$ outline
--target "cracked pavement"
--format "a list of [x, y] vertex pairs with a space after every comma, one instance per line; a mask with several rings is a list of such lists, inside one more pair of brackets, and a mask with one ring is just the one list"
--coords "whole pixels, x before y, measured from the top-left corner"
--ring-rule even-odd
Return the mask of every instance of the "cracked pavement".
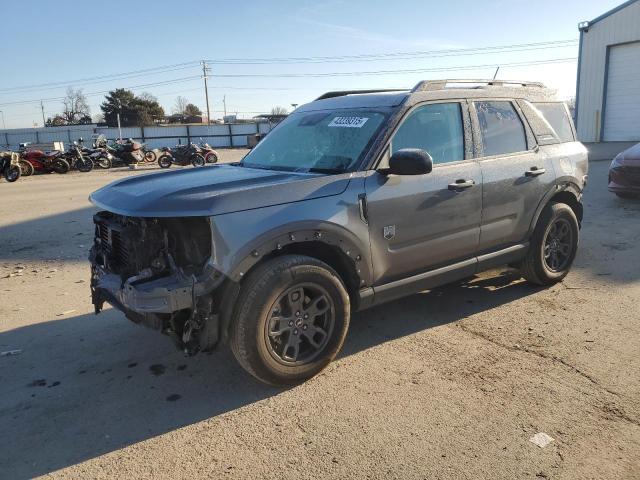
[[[267, 478], [476, 479], [480, 478], [627, 479], [640, 477], [640, 201], [622, 201], [606, 191], [607, 162], [591, 163], [579, 253], [573, 271], [564, 282], [547, 289], [529, 286], [508, 269], [501, 269], [356, 314], [341, 356], [321, 374], [303, 385], [285, 390], [262, 386], [242, 371], [226, 348], [188, 359], [175, 350], [169, 339], [133, 324], [112, 308], [94, 317], [89, 299], [87, 251], [93, 234], [87, 193], [132, 171], [118, 171], [32, 177], [0, 186], [2, 247], [0, 254], [0, 351], [21, 350], [19, 354], [0, 357], [0, 477], [14, 479], [47, 476], [54, 478]], [[541, 431], [555, 440], [542, 449], [528, 440]], [[242, 151], [222, 152], [226, 160], [236, 160]]]

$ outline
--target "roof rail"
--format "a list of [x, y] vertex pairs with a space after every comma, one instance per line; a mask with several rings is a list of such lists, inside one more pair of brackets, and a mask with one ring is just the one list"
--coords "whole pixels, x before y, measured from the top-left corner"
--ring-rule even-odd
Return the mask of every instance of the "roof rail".
[[545, 85], [539, 82], [518, 81], [510, 80], [498, 80], [476, 79], [445, 79], [441, 80], [425, 80], [420, 82], [413, 88], [412, 92], [427, 91], [442, 90], [449, 84], [484, 84], [487, 86], [495, 86], [500, 87], [512, 85], [517, 86], [528, 87], [545, 88]]
[[335, 91], [328, 92], [313, 100], [315, 101], [332, 98], [354, 94], [364, 94], [377, 93], [394, 92], [409, 91], [409, 89], [372, 89], [370, 90], [357, 90]]

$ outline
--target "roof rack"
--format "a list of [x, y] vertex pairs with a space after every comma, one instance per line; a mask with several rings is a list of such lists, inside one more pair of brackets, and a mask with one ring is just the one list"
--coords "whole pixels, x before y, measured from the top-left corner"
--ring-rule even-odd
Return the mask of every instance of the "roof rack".
[[338, 91], [334, 91], [328, 92], [315, 99], [315, 101], [332, 98], [354, 94], [368, 94], [375, 93], [396, 92], [409, 91], [409, 89], [373, 89], [369, 90], [354, 90]]
[[420, 82], [413, 88], [412, 93], [422, 91], [432, 91], [445, 89], [448, 84], [483, 84], [487, 86], [495, 86], [500, 87], [513, 85], [514, 86], [528, 87], [545, 88], [545, 85], [539, 82], [518, 81], [510, 80], [498, 80], [476, 79], [444, 79], [442, 80], [426, 80]]

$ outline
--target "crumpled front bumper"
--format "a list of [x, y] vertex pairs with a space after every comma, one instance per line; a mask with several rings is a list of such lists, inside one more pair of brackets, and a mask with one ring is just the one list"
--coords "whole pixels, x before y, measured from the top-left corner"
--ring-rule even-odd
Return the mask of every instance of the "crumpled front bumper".
[[100, 312], [105, 301], [127, 314], [132, 313], [137, 315], [154, 314], [169, 314], [182, 310], [195, 308], [198, 297], [210, 293], [221, 283], [222, 275], [210, 265], [205, 266], [201, 274], [197, 276], [188, 276], [178, 271], [166, 275], [154, 277], [150, 272], [143, 272], [124, 281], [118, 275], [107, 271], [101, 266], [93, 263], [91, 283], [92, 298], [96, 313]]

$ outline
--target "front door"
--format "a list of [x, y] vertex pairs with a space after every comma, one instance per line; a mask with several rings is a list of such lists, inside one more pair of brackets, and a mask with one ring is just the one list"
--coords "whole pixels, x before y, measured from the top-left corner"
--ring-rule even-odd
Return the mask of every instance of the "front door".
[[402, 148], [421, 148], [433, 157], [434, 167], [429, 174], [410, 176], [390, 175], [377, 171], [368, 176], [365, 184], [375, 281], [373, 286], [386, 284], [475, 256], [479, 240], [482, 200], [482, 179], [479, 165], [473, 158], [466, 105], [461, 102], [421, 104], [409, 112], [394, 134], [389, 148], [390, 154]]

